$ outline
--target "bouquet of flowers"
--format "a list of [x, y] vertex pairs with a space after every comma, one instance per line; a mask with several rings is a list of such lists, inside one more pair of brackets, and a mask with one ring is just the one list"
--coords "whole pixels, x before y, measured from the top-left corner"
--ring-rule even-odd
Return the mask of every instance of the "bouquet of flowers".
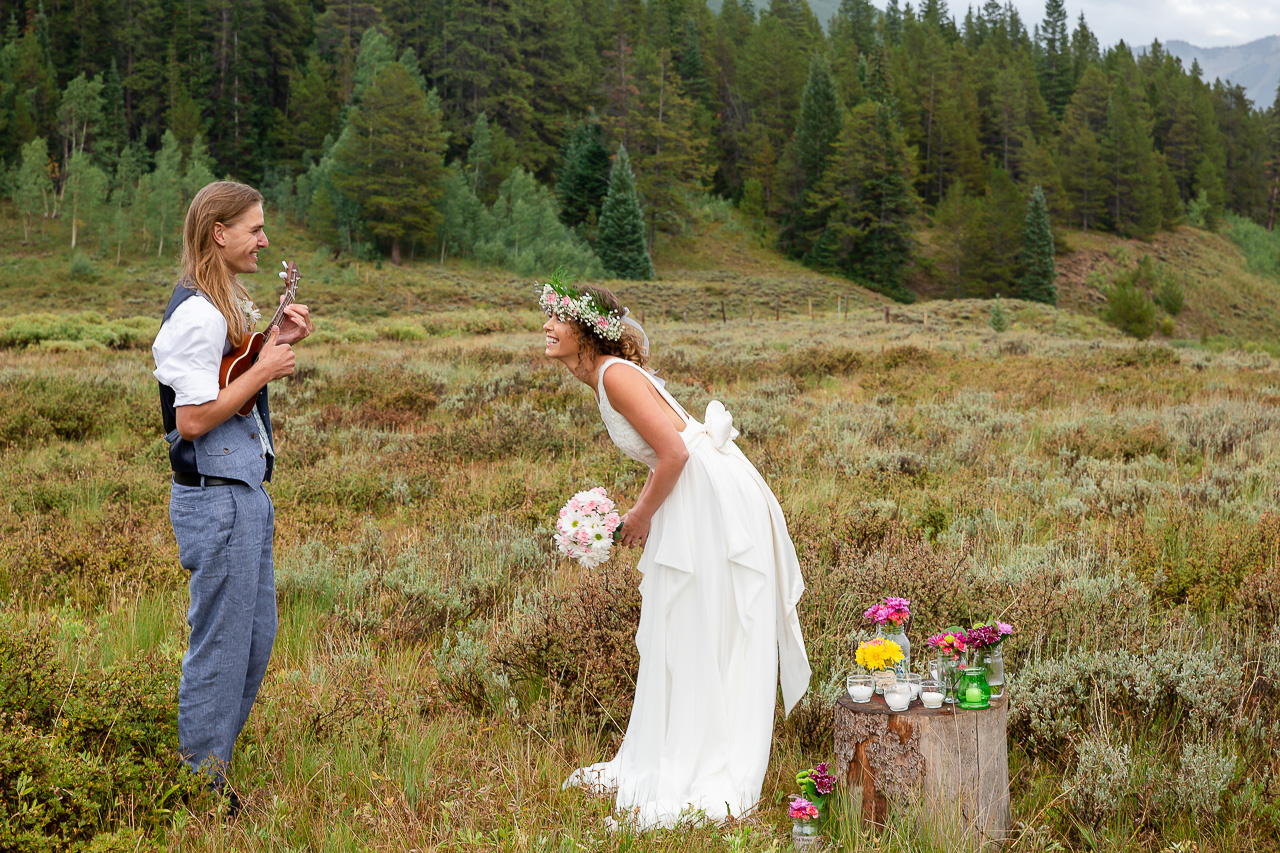
[[926, 644], [938, 651], [941, 655], [957, 661], [969, 648], [967, 634], [959, 629], [950, 629], [927, 638]]
[[617, 532], [622, 526], [621, 519], [603, 487], [576, 493], [559, 512], [554, 539], [561, 553], [588, 568], [592, 568], [606, 561], [610, 555]]
[[878, 670], [887, 669], [903, 659], [904, 655], [900, 646], [896, 643], [883, 637], [877, 637], [861, 642], [855, 653], [855, 660], [859, 665], [871, 670]]
[[819, 817], [819, 810], [812, 802], [798, 795], [794, 795], [790, 803], [790, 817], [794, 820], [806, 821], [815, 819]]
[[1011, 624], [998, 621], [993, 619], [987, 622], [976, 624], [965, 633], [970, 645], [975, 648], [992, 648], [997, 646], [1009, 635], [1013, 633], [1013, 628]]
[[[797, 798], [815, 808], [815, 817], [825, 803], [827, 796], [831, 794], [835, 786], [835, 778], [829, 773], [829, 767], [827, 763], [819, 763], [816, 767], [804, 769], [798, 772], [796, 779], [797, 784], [801, 789], [803, 797], [808, 799]], [[793, 800], [793, 813], [796, 806]]]
[[883, 626], [902, 626], [910, 617], [910, 601], [899, 597], [887, 597], [884, 602], [873, 605], [864, 612], [864, 618]]

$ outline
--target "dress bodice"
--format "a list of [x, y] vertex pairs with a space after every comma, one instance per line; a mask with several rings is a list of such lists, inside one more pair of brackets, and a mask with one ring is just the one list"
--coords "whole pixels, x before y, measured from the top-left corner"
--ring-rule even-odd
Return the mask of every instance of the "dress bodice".
[[601, 367], [597, 382], [598, 404], [602, 419], [612, 440], [625, 455], [653, 469], [657, 462], [657, 454], [624, 416], [616, 411], [609, 402], [604, 383], [604, 374], [616, 361], [642, 373], [654, 386], [660, 394], [687, 423], [694, 421], [684, 409], [666, 390], [662, 381], [658, 380], [647, 370], [631, 361], [611, 356]]

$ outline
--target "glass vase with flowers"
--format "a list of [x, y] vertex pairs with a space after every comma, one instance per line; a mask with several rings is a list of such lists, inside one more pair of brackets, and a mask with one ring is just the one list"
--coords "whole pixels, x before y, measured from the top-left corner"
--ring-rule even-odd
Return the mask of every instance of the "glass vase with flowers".
[[966, 632], [970, 642], [970, 647], [975, 650], [979, 660], [986, 668], [986, 677], [991, 693], [991, 698], [998, 698], [1003, 695], [1005, 682], [1003, 657], [1001, 647], [1002, 641], [1014, 631], [1011, 624], [992, 619], [987, 622], [977, 624]]
[[961, 665], [969, 649], [965, 632], [958, 628], [953, 627], [927, 638], [925, 644], [936, 652], [936, 657], [930, 665], [931, 674], [944, 688], [945, 695], [944, 702], [950, 704], [957, 702], [956, 690], [961, 672]]
[[910, 618], [910, 600], [891, 596], [864, 611], [864, 618], [875, 623], [877, 627], [877, 635], [882, 636], [896, 644], [902, 652], [904, 658], [894, 667], [900, 681], [910, 672], [911, 653], [911, 644], [905, 630]]
[[877, 636], [860, 643], [855, 654], [856, 663], [870, 671], [874, 677], [876, 693], [883, 694], [886, 683], [896, 684], [897, 680], [896, 666], [904, 657], [901, 648], [893, 641], [881, 636]]

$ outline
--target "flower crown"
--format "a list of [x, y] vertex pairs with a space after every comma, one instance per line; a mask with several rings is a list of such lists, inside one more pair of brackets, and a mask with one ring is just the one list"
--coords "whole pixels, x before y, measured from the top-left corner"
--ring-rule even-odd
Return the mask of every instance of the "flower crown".
[[621, 337], [623, 321], [616, 311], [603, 309], [591, 294], [573, 288], [568, 281], [563, 279], [558, 269], [542, 287], [539, 298], [539, 305], [547, 316], [554, 315], [562, 319], [571, 319], [583, 324], [599, 337], [616, 342]]

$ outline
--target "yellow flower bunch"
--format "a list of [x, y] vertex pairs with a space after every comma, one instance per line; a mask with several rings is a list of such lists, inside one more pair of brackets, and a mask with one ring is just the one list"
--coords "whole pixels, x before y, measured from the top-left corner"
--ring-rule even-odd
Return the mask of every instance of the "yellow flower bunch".
[[863, 641], [856, 650], [856, 661], [859, 665], [872, 670], [888, 669], [893, 664], [903, 659], [903, 653], [899, 645], [882, 637], [877, 637], [870, 640]]

